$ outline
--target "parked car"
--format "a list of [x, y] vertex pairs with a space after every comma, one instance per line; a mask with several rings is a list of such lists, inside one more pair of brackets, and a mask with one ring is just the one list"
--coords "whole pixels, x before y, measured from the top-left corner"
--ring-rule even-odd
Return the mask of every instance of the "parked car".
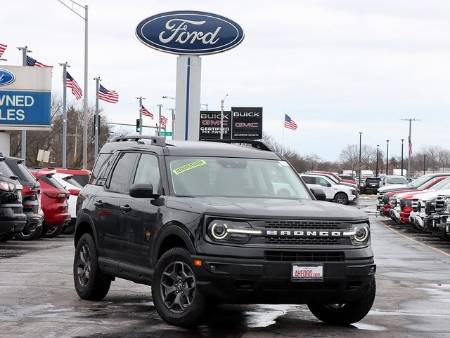
[[14, 174], [6, 163], [4, 155], [0, 155], [0, 242], [4, 242], [7, 241], [23, 230], [26, 224], [27, 216], [23, 213], [22, 198], [22, 186]]
[[364, 193], [377, 193], [378, 190], [380, 186], [380, 181], [381, 179], [377, 177], [368, 177], [370, 178], [366, 178]]
[[391, 175], [385, 175], [387, 176], [383, 176], [380, 183], [380, 187], [383, 186], [388, 186], [401, 184], [399, 185], [406, 185], [409, 183], [408, 182], [407, 178], [403, 176]]
[[350, 202], [354, 202], [357, 200], [358, 196], [356, 189], [347, 185], [338, 184], [325, 175], [307, 174], [300, 175], [309, 188], [320, 189], [324, 191], [327, 200], [335, 202], [341, 204], [347, 204]]
[[337, 174], [331, 172], [319, 171], [310, 171], [312, 172], [308, 172], [308, 173], [320, 175], [325, 176], [332, 180], [335, 184], [346, 185], [351, 187], [357, 190], [358, 192], [358, 185], [355, 183], [349, 180], [345, 180], [340, 178]]
[[375, 266], [370, 241], [370, 226], [368, 216], [357, 209], [316, 200], [314, 195], [323, 198], [323, 191], [308, 189], [288, 162], [259, 141], [258, 149], [214, 142], [194, 142], [170, 141], [170, 146], [160, 137], [128, 136], [106, 144], [101, 148], [100, 155], [105, 154], [105, 161], [97, 160], [94, 179], [82, 189], [78, 199], [73, 272], [75, 290], [81, 299], [99, 301], [107, 295], [112, 281], [117, 277], [152, 286], [152, 300], [158, 313], [169, 324], [190, 328], [204, 320], [210, 304], [219, 303], [244, 303], [307, 304], [311, 312], [322, 321], [335, 325], [347, 325], [361, 320], [370, 310], [375, 298]]
[[42, 194], [41, 195], [41, 204], [44, 214], [43, 235], [47, 237], [54, 237], [59, 235], [62, 231], [65, 225], [71, 221], [71, 217], [68, 208], [68, 199], [70, 194], [53, 176], [57, 173], [53, 170], [39, 169], [41, 170], [34, 171], [33, 174], [40, 184]]
[[21, 232], [17, 233], [15, 237], [22, 240], [31, 240], [39, 238], [41, 235], [43, 227], [43, 213], [40, 204], [40, 184], [25, 165], [23, 159], [11, 157], [5, 157], [5, 160], [8, 166], [17, 177], [23, 187], [22, 194], [22, 199], [23, 211], [27, 217], [27, 221], [25, 227]]
[[45, 168], [36, 168], [36, 170], [41, 170], [54, 171], [58, 173], [65, 174], [73, 176], [73, 178], [77, 183], [83, 187], [84, 186], [88, 183], [90, 175], [91, 175], [91, 171], [86, 169], [65, 168], [55, 167], [47, 167]]
[[54, 177], [70, 194], [68, 201], [68, 207], [71, 218], [70, 224], [66, 224], [63, 230], [64, 233], [69, 233], [73, 232], [75, 226], [76, 216], [76, 209], [77, 199], [79, 194], [82, 187], [74, 178], [73, 175], [66, 174], [62, 174], [57, 172]]

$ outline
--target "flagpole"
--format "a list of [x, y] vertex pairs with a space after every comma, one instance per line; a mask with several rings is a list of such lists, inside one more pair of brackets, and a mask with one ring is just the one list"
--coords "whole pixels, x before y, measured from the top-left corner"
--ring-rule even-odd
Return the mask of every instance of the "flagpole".
[[159, 109], [158, 127], [157, 132], [158, 130], [158, 136], [160, 136], [161, 130], [161, 116], [162, 104], [159, 104], [157, 105]]
[[62, 132], [62, 167], [65, 168], [67, 167], [67, 100], [66, 91], [67, 71], [67, 67], [70, 67], [67, 62], [62, 63], [58, 64], [63, 67], [63, 74], [62, 78], [63, 84], [63, 96], [62, 109], [63, 109], [62, 113], [63, 117]]
[[139, 134], [142, 135], [142, 131], [143, 127], [142, 129], [143, 124], [142, 117], [142, 101], [146, 98], [142, 97], [137, 97], [137, 98], [139, 101], [139, 119], [140, 123]]
[[[27, 151], [26, 147], [27, 143], [27, 131], [22, 129], [21, 134], [21, 156], [24, 160], [26, 165], [26, 157]], [[29, 50], [27, 46], [23, 46], [25, 47], [17, 47], [21, 52], [22, 50], [22, 64], [23, 66], [27, 66], [27, 53], [31, 52], [33, 51]]]
[[99, 99], [98, 95], [101, 78], [99, 76], [93, 79], [96, 81], [96, 102], [95, 106], [94, 125], [94, 133], [95, 137], [94, 152], [94, 160], [96, 160], [98, 155], [99, 147]]

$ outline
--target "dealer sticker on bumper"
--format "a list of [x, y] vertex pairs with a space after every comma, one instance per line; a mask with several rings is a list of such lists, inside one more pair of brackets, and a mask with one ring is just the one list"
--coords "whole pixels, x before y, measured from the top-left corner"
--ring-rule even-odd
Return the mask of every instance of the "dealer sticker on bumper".
[[295, 264], [293, 264], [292, 267], [292, 275], [291, 277], [293, 281], [322, 281], [323, 279], [323, 266], [321, 265], [311, 266], [307, 266]]

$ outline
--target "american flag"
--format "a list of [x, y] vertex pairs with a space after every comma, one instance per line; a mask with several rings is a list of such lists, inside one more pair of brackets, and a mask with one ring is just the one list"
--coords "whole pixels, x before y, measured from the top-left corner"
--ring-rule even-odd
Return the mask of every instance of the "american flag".
[[284, 127], [292, 130], [296, 130], [298, 127], [296, 123], [286, 114], [285, 115]]
[[0, 43], [0, 57], [2, 57], [2, 56], [5, 51], [7, 47], [7, 45], [3, 44]]
[[140, 111], [142, 114], [142, 115], [150, 117], [152, 120], [154, 116], [154, 115], [142, 105], [140, 109]]
[[167, 127], [168, 120], [167, 117], [161, 115], [160, 120], [160, 124], [161, 128], [166, 129]]
[[118, 102], [119, 96], [117, 92], [113, 90], [109, 90], [104, 87], [100, 84], [98, 92], [98, 98], [101, 100], [103, 100], [110, 103], [116, 103]]
[[52, 66], [49, 66], [44, 64], [29, 56], [26, 56], [26, 60], [27, 66], [41, 67], [45, 67], [52, 68]]
[[66, 86], [72, 90], [72, 93], [78, 101], [83, 95], [83, 93], [77, 82], [74, 79], [67, 71], [66, 74]]

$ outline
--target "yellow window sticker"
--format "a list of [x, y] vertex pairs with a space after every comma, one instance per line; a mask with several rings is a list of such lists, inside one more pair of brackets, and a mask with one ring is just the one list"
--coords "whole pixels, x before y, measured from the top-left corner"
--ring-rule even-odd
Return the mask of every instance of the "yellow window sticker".
[[207, 162], [204, 160], [196, 160], [198, 161], [191, 162], [177, 168], [172, 171], [175, 175], [178, 175], [190, 170], [207, 165]]

